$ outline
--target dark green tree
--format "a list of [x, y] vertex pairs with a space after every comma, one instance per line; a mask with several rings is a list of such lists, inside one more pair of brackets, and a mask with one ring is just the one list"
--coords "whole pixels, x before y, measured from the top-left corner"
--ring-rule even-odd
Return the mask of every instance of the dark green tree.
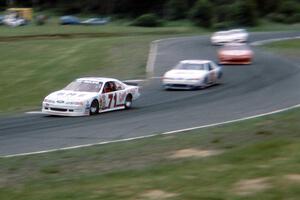
[[136, 26], [151, 27], [156, 27], [161, 25], [161, 23], [157, 15], [156, 15], [152, 13], [147, 13], [149, 14], [145, 14], [140, 16], [136, 18], [132, 24], [132, 25]]
[[232, 17], [231, 17], [235, 22], [237, 25], [246, 26], [253, 26], [257, 24], [258, 18], [257, 12], [256, 5], [254, 0], [240, 0], [233, 5], [232, 10]]
[[193, 7], [190, 12], [190, 17], [195, 24], [199, 26], [207, 27], [211, 27], [211, 26], [213, 22], [214, 12], [213, 5], [207, 0], [198, 0]]
[[285, 0], [256, 0], [256, 2], [258, 13], [261, 16], [265, 16], [269, 14], [277, 11], [280, 6]]
[[300, 11], [300, 2], [298, 2], [295, 0], [287, 0], [283, 2], [282, 3], [279, 8], [279, 13], [281, 13], [287, 16], [288, 16], [299, 13]]
[[165, 7], [166, 13], [166, 18], [172, 20], [176, 20], [180, 19], [188, 17], [187, 16], [188, 7], [188, 3], [187, 1], [179, 0], [169, 0], [166, 5]]

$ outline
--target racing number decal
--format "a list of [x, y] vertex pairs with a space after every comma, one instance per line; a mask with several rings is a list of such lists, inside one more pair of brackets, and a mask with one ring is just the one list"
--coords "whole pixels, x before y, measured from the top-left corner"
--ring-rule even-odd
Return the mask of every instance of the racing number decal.
[[114, 94], [110, 94], [108, 95], [109, 101], [108, 108], [110, 108], [112, 103], [112, 100], [114, 100], [114, 106], [112, 107], [117, 107], [117, 94], [116, 93]]
[[[113, 94], [108, 94], [108, 104], [106, 108], [107, 109], [119, 107], [124, 106], [124, 104], [118, 104], [118, 94], [116, 93], [111, 93]], [[112, 106], [112, 101], [114, 101], [114, 102]], [[121, 95], [120, 98], [122, 95], [121, 93]]]

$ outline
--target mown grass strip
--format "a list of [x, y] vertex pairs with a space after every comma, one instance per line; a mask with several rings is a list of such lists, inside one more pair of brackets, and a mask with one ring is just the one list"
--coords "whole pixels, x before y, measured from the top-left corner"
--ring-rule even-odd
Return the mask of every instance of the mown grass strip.
[[264, 46], [265, 49], [269, 51], [273, 51], [273, 52], [282, 54], [288, 56], [292, 57], [297, 58], [299, 54], [300, 44], [300, 39], [293, 39], [291, 40], [281, 41], [270, 43]]

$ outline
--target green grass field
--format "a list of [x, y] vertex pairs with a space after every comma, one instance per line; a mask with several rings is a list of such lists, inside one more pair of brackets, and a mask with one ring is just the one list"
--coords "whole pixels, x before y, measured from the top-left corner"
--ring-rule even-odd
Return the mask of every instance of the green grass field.
[[286, 56], [289, 58], [296, 59], [300, 60], [299, 58], [300, 40], [300, 39], [292, 39], [294, 40], [289, 40], [276, 42], [265, 45], [264, 48], [268, 51], [272, 51], [272, 52], [281, 54]]
[[258, 26], [249, 28], [250, 31], [284, 31], [299, 31], [300, 29], [300, 23], [294, 24], [284, 24], [273, 22], [266, 20], [260, 20]]

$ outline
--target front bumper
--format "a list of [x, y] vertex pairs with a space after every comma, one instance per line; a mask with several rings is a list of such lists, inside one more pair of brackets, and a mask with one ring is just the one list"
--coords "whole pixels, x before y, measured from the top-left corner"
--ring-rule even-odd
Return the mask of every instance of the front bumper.
[[165, 79], [164, 78], [163, 83], [164, 88], [169, 89], [189, 89], [197, 87], [201, 87], [203, 85], [202, 82], [203, 81], [197, 80], [179, 79]]
[[82, 106], [74, 106], [60, 105], [45, 103], [43, 103], [42, 109], [42, 113], [50, 115], [65, 116], [84, 116], [89, 115], [89, 108]]
[[251, 64], [252, 62], [252, 58], [249, 56], [219, 56], [219, 63], [222, 64]]

